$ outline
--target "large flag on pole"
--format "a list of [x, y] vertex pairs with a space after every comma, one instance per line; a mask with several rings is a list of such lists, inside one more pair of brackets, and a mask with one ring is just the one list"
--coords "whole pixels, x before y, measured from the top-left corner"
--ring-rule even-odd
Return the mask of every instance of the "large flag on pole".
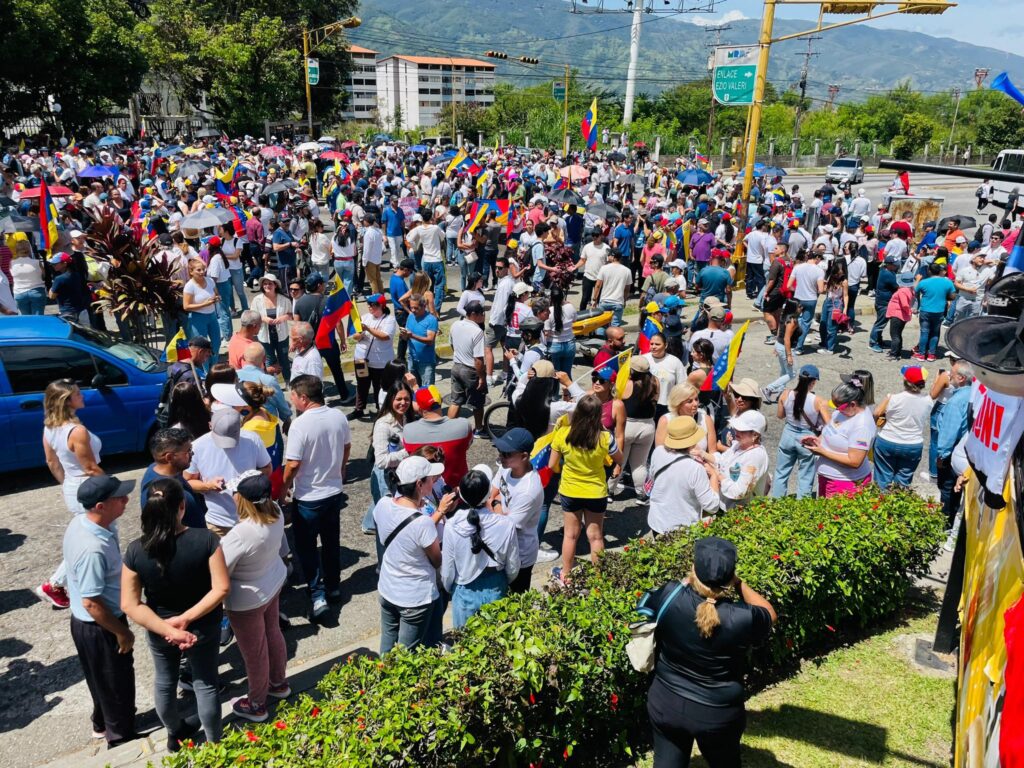
[[445, 174], [446, 176], [457, 170], [464, 170], [468, 172], [472, 175], [476, 175], [482, 170], [480, 166], [476, 164], [464, 149], [460, 149], [452, 159], [447, 168]]
[[583, 138], [589, 150], [593, 152], [597, 150], [598, 132], [597, 120], [598, 110], [597, 98], [595, 96], [590, 107], [584, 117], [581, 124], [581, 129]]
[[713, 367], [711, 374], [707, 376], [701, 388], [702, 391], [722, 391], [727, 387], [734, 373], [735, 367], [741, 350], [743, 338], [750, 324], [749, 319], [732, 338], [727, 353], [720, 355]]
[[318, 349], [331, 349], [331, 337], [341, 320], [351, 315], [354, 309], [354, 305], [351, 299], [338, 275], [334, 273], [326, 286], [326, 298], [323, 311], [317, 328], [316, 339], [316, 345]]
[[45, 180], [43, 178], [40, 185], [39, 206], [39, 219], [42, 245], [46, 254], [50, 255], [59, 237], [57, 228], [58, 212]]

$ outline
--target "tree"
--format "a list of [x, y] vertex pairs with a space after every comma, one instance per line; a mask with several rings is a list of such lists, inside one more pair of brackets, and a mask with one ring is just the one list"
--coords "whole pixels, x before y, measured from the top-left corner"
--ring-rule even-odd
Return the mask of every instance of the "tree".
[[[355, 0], [328, 0], [322, 3], [306, 0], [289, 3], [279, 0], [255, 0], [245, 3], [234, 0], [153, 0], [150, 4], [151, 17], [139, 24], [139, 33], [155, 72], [165, 78], [185, 101], [198, 108], [204, 95], [219, 124], [231, 134], [260, 131], [264, 120], [305, 114], [304, 65], [302, 54], [302, 27], [315, 28], [351, 15], [356, 6]], [[314, 115], [326, 122], [336, 122], [347, 97], [343, 84], [351, 65], [342, 34], [336, 33], [311, 54], [320, 60], [320, 83], [312, 89]]]
[[[57, 126], [58, 121], [66, 136], [86, 133], [95, 122], [114, 108], [124, 109], [131, 96], [137, 92], [146, 69], [146, 61], [134, 31], [137, 20], [126, 0], [3, 0], [0, 9], [0, 124], [11, 125], [25, 118], [38, 117]], [[63, 107], [59, 115], [51, 115], [47, 106], [48, 94]]]
[[936, 126], [934, 122], [926, 116], [919, 113], [908, 113], [901, 119], [899, 133], [893, 141], [893, 152], [896, 159], [908, 160], [927, 143], [931, 140]]

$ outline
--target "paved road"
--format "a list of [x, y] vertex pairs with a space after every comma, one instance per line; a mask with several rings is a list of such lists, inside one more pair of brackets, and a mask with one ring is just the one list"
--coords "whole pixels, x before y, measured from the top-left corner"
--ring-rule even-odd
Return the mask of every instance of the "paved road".
[[[89, 700], [69, 634], [67, 613], [53, 610], [36, 599], [31, 590], [49, 576], [58, 561], [67, 515], [59, 490], [45, 469], [0, 476], [0, 584], [0, 679], [4, 695], [0, 702], [0, 766], [34, 766], [89, 746]], [[342, 528], [344, 601], [323, 625], [313, 625], [304, 618], [307, 607], [303, 591], [296, 585], [288, 586], [283, 604], [293, 623], [286, 635], [291, 662], [313, 659], [372, 637], [379, 631], [373, 540], [361, 534], [358, 523], [369, 501], [366, 454], [371, 426], [365, 421], [353, 424], [353, 449]], [[822, 370], [821, 391], [827, 391], [838, 382], [838, 374], [862, 367], [874, 371], [878, 396], [900, 390], [898, 365], [868, 351], [866, 332], [839, 339], [844, 355], [806, 357]], [[754, 321], [737, 370], [737, 377], [751, 376], [763, 384], [775, 377], [777, 366], [771, 347], [761, 344], [765, 331], [759, 316], [741, 296], [735, 300], [736, 327], [748, 317]], [[614, 503], [606, 528], [609, 547], [616, 547], [646, 530], [645, 508], [629, 503], [628, 492]], [[937, 178], [934, 184], [915, 186], [917, 193], [939, 192], [947, 195], [946, 212], [966, 213], [974, 211], [973, 184], [964, 180]], [[152, 709], [152, 664], [141, 638], [135, 656], [138, 684], [138, 705], [143, 724], [157, 725]], [[231, 683], [230, 697], [244, 695], [244, 671], [234, 643], [222, 655], [222, 676]], [[149, 460], [137, 455], [104, 458], [103, 468], [124, 478], [139, 478]], [[122, 547], [138, 535], [138, 497], [134, 497], [121, 524]], [[470, 462], [493, 462], [496, 457], [490, 444], [479, 440], [471, 449]], [[780, 429], [769, 410], [768, 448], [773, 457]], [[547, 541], [559, 546], [559, 516], [553, 511]], [[874, 200], [888, 182], [869, 179], [864, 186]], [[916, 320], [905, 330], [905, 340], [915, 339], [918, 329]], [[820, 179], [803, 177], [800, 185], [811, 189]], [[919, 491], [930, 494], [934, 490], [922, 484]], [[441, 381], [441, 392], [448, 392], [448, 381]], [[447, 378], [448, 364], [443, 364], [442, 375]]]

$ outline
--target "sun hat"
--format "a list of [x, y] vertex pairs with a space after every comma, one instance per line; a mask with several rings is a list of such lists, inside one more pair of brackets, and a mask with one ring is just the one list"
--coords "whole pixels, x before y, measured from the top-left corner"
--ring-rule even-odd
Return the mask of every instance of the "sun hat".
[[532, 292], [532, 287], [528, 284], [524, 282], [517, 282], [513, 287], [513, 294], [517, 297], [527, 294]]
[[736, 382], [731, 382], [729, 385], [735, 395], [760, 399], [762, 396], [757, 382], [751, 378], [743, 378]]
[[650, 371], [650, 364], [647, 358], [641, 356], [639, 357], [631, 357], [629, 367], [631, 372], [640, 373], [646, 373]]
[[698, 444], [706, 435], [705, 430], [690, 416], [677, 416], [668, 423], [667, 433], [664, 444], [667, 448], [676, 449], [688, 449]]

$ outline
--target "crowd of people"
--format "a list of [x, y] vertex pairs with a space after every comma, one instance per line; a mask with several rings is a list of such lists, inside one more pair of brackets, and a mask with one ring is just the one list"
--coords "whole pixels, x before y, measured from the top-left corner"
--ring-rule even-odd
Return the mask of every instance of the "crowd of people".
[[[157, 706], [172, 751], [200, 725], [211, 742], [220, 738], [218, 652], [234, 636], [245, 663], [249, 693], [232, 704], [241, 719], [266, 720], [268, 699], [289, 696], [279, 598], [291, 570], [306, 585], [311, 619], [320, 620], [343, 595], [339, 531], [352, 446], [351, 421], [373, 417], [369, 485], [372, 498], [360, 525], [376, 542], [382, 655], [395, 646], [438, 646], [448, 604], [458, 628], [486, 603], [529, 588], [536, 563], [561, 560], [551, 573], [555, 585], [571, 582], [581, 537], [598, 564], [609, 503], [624, 495], [647, 508], [646, 528], [656, 538], [766, 495], [806, 497], [856, 493], [862, 486], [909, 487], [918, 471], [937, 483], [951, 529], [957, 511], [973, 371], [964, 360], [938, 358], [942, 327], [981, 311], [985, 288], [999, 272], [1018, 223], [990, 218], [969, 241], [953, 219], [941, 234], [932, 221], [916, 233], [909, 218], [894, 221], [860, 191], [826, 185], [805, 198], [798, 185], [761, 177], [749, 210], [741, 210], [737, 175], [708, 173], [705, 183], [684, 185], [678, 175], [699, 169], [692, 159], [667, 168], [645, 155], [592, 156], [567, 179], [552, 152], [503, 149], [466, 156], [384, 142], [304, 151], [248, 138], [194, 145], [18, 152], [5, 154], [2, 194], [31, 218], [38, 185], [71, 185], [60, 201], [61, 241], [44, 260], [30, 236], [13, 235], [0, 252], [0, 305], [5, 313], [42, 314], [49, 294], [62, 318], [104, 326], [92, 298], [105, 281], [88, 239], [95, 225], [110, 218], [140, 242], [156, 241], [149, 258], [169, 268], [182, 304], [159, 319], [166, 340], [186, 335], [189, 355], [170, 366], [141, 490], [142, 535], [121, 554], [116, 523], [131, 487], [103, 472], [101, 440], [76, 415], [83, 398], [77, 382], [58, 379], [46, 391], [43, 448], [73, 520], [64, 541], [63, 561], [38, 594], [56, 607], [72, 609], [72, 633], [94, 701], [93, 731], [114, 745], [134, 736], [133, 635], [126, 618], [145, 628], [154, 663]], [[779, 361], [779, 377], [767, 383], [721, 370], [733, 341], [734, 288], [741, 277]], [[868, 331], [872, 350], [901, 361], [901, 391], [878, 394], [865, 364], [818, 392], [821, 371], [800, 355], [844, 353], [839, 334]], [[697, 564], [679, 604], [706, 642], [717, 631], [706, 610], [734, 582], [735, 552]], [[746, 608], [718, 606], [739, 646], [766, 635], [775, 615], [762, 597], [743, 592]], [[665, 755], [682, 748], [671, 696], [693, 700], [686, 685], [669, 676], [649, 704]], [[328, 297], [339, 281], [358, 308], [359, 324], [321, 333]], [[576, 341], [575, 322], [608, 313], [603, 345], [589, 361]], [[483, 421], [486, 397], [509, 401], [510, 428], [492, 437]], [[175, 689], [194, 690], [201, 722], [189, 724], [177, 714]], [[470, 445], [492, 439], [494, 462], [469, 466]], [[921, 328], [919, 343], [905, 355], [902, 330], [916, 312]], [[546, 534], [554, 501], [563, 511], [561, 544]], [[874, 316], [859, 324], [856, 301], [861, 291], [874, 300]], [[773, 427], [781, 433], [773, 462], [764, 438]], [[351, 347], [355, 384], [350, 387], [341, 362]], [[441, 373], [441, 338], [451, 346], [447, 378]], [[734, 665], [722, 664], [720, 681], [739, 684]], [[82, 182], [82, 171], [102, 166], [112, 174]], [[224, 222], [205, 226], [195, 215], [217, 212]], [[729, 726], [736, 727], [735, 696], [729, 695]], [[635, 308], [640, 332], [626, 325]]]

